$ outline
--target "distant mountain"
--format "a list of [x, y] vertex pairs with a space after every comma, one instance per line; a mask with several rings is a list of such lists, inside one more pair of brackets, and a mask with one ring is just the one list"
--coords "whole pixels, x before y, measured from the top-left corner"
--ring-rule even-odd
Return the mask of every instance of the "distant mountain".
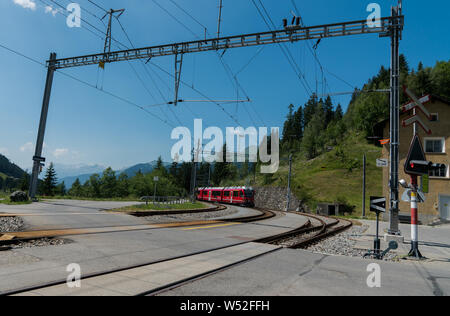
[[104, 172], [102, 171], [106, 169], [106, 167], [105, 166], [97, 165], [98, 164], [92, 165], [85, 164], [65, 165], [67, 164], [54, 163], [54, 167], [57, 174], [57, 177], [61, 179], [69, 177], [74, 177], [74, 176], [91, 174]]
[[[145, 174], [152, 172], [156, 166], [157, 162], [153, 161], [154, 162], [139, 164], [116, 171], [116, 175], [118, 176], [124, 172], [129, 178], [133, 177], [140, 171]], [[55, 170], [57, 171], [60, 183], [64, 181], [67, 188], [71, 188], [73, 184], [76, 181], [77, 177], [82, 184], [89, 180], [90, 176], [96, 173], [102, 174], [105, 168], [103, 168], [94, 172], [81, 174], [72, 176], [64, 177], [59, 176], [59, 172], [55, 165]], [[164, 163], [164, 166], [167, 168], [171, 163]]]
[[23, 177], [25, 173], [25, 171], [20, 168], [20, 167], [13, 163], [6, 157], [0, 154], [0, 173], [6, 176], [19, 179]]

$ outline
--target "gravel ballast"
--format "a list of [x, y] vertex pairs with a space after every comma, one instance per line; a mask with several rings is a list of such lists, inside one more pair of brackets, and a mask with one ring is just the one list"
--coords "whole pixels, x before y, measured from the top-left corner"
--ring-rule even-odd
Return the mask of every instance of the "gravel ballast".
[[165, 223], [189, 221], [202, 220], [212, 220], [218, 218], [235, 214], [239, 211], [233, 208], [227, 208], [227, 209], [219, 211], [205, 212], [199, 213], [185, 214], [163, 215], [148, 216], [143, 218], [153, 223]]
[[24, 229], [24, 224], [23, 220], [19, 217], [0, 217], [0, 232], [16, 232], [20, 231]]
[[[362, 258], [367, 252], [367, 251], [354, 248], [357, 242], [356, 239], [361, 238], [363, 233], [368, 229], [368, 226], [364, 225], [362, 226], [354, 226], [348, 230], [344, 232], [329, 238], [307, 248], [307, 250], [314, 252], [325, 254], [336, 255], [340, 255], [352, 257], [357, 257]], [[388, 261], [396, 261], [396, 255], [393, 253], [388, 253], [383, 260]]]

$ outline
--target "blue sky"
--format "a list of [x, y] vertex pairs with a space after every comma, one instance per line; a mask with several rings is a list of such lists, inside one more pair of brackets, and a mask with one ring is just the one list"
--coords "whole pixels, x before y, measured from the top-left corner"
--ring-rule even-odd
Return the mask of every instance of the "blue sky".
[[[50, 107], [44, 151], [47, 161], [69, 164], [100, 164], [118, 169], [138, 163], [151, 161], [162, 155], [165, 161], [170, 161], [170, 150], [175, 141], [170, 139], [171, 127], [130, 105], [56, 73]], [[43, 62], [53, 50], [60, 58], [99, 52], [103, 51], [103, 40], [83, 28], [67, 28], [64, 15], [45, 11], [44, 1], [58, 7], [49, 0], [1, 0], [0, 5], [0, 44]], [[0, 48], [0, 151], [25, 169], [31, 166], [40, 112], [46, 72], [45, 68]], [[302, 105], [308, 99], [308, 95], [278, 46], [272, 45], [264, 48], [251, 63], [237, 78], [253, 103], [223, 105], [229, 113], [237, 117], [242, 126], [282, 126], [289, 104]], [[450, 49], [448, 17], [450, 10], [450, 3], [446, 1], [420, 2], [422, 1], [404, 1], [406, 25], [401, 48], [413, 68], [422, 60], [426, 66], [432, 66], [439, 60], [448, 60]], [[327, 70], [354, 86], [360, 86], [377, 72], [381, 65], [389, 66], [389, 39], [366, 35], [357, 37], [326, 39], [321, 42], [317, 51], [320, 61]], [[137, 47], [192, 40], [196, 38], [150, 0], [95, 0], [97, 4], [106, 8], [127, 9], [120, 20]], [[95, 66], [70, 69], [63, 71], [94, 85], [103, 83], [103, 88], [140, 105], [150, 105], [164, 102], [140, 62], [132, 62], [150, 93], [146, 90], [127, 62], [107, 65], [104, 74]], [[214, 52], [185, 55], [182, 79], [213, 99], [237, 99], [236, 90]], [[367, 17], [366, 7], [371, 1], [348, 0], [336, 1], [327, 0], [303, 1], [295, 0], [306, 25], [314, 25], [363, 19]], [[204, 119], [204, 126], [218, 126], [222, 128], [237, 125], [213, 103], [184, 103], [173, 109], [177, 119], [167, 106], [149, 109], [161, 117], [167, 117], [178, 127], [178, 121], [192, 129], [194, 117]], [[251, 0], [224, 0], [222, 35], [230, 35], [266, 31], [267, 27], [258, 14]], [[212, 33], [216, 32], [218, 0], [173, 0], [199, 21]], [[311, 87], [315, 89], [318, 67], [305, 43], [288, 44], [291, 51]], [[260, 49], [246, 48], [228, 51], [223, 57], [236, 74]], [[281, 28], [282, 19], [291, 16], [292, 0], [263, 1], [276, 25]], [[168, 0], [156, 0], [184, 24], [201, 36], [204, 30]], [[173, 98], [173, 80], [151, 65], [150, 71], [165, 99]], [[83, 19], [103, 30], [105, 26], [91, 14], [102, 17], [103, 12], [86, 0], [79, 0]], [[328, 87], [327, 92], [348, 91], [352, 88], [325, 71]], [[191, 100], [205, 99], [183, 85], [180, 90], [180, 98]], [[152, 61], [168, 71], [173, 72], [173, 56]], [[113, 22], [113, 37], [123, 43], [129, 44], [119, 25]], [[382, 16], [390, 15], [390, 7], [397, 1], [378, 1], [382, 8]], [[333, 97], [333, 101], [347, 107], [350, 96]], [[69, 0], [54, 0], [66, 8]]]

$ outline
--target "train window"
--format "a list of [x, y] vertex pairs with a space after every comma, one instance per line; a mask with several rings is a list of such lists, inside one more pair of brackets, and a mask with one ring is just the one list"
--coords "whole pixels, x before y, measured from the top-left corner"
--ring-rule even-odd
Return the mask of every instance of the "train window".
[[213, 196], [215, 197], [219, 197], [221, 194], [221, 192], [219, 191], [213, 191]]
[[224, 195], [225, 197], [229, 197], [230, 196], [230, 192], [228, 191], [224, 191]]
[[245, 190], [244, 193], [246, 197], [253, 197], [253, 193], [255, 193], [251, 190]]
[[234, 191], [233, 193], [233, 197], [239, 197], [240, 196], [240, 192], [238, 191]]

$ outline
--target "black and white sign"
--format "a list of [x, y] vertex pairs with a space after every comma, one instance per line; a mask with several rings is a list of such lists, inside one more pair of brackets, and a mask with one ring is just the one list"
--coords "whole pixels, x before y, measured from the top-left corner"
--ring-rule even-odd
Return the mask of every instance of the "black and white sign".
[[376, 212], [378, 213], [380, 212], [385, 213], [386, 211], [386, 198], [384, 197], [370, 197], [370, 209], [372, 212]]

